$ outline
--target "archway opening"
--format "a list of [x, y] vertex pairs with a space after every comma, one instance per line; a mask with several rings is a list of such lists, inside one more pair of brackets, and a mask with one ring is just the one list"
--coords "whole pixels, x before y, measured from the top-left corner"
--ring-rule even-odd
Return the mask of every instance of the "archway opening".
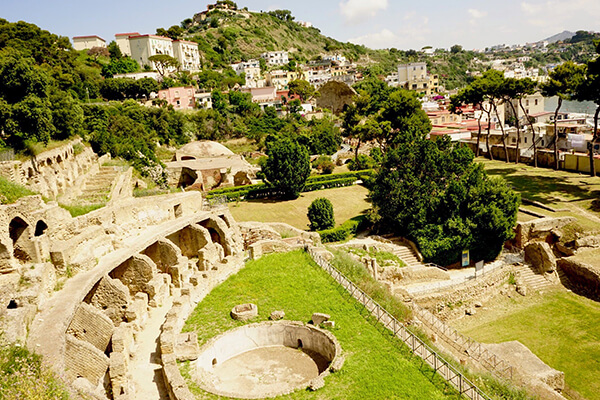
[[36, 224], [36, 226], [34, 236], [38, 237], [44, 234], [46, 229], [48, 228], [47, 224], [42, 220], [39, 220]]
[[13, 245], [13, 256], [18, 259], [26, 261], [30, 260], [30, 258], [26, 251], [24, 247], [25, 242], [29, 240], [27, 230], [29, 226], [23, 219], [19, 217], [15, 217], [9, 224], [9, 235], [12, 241]]

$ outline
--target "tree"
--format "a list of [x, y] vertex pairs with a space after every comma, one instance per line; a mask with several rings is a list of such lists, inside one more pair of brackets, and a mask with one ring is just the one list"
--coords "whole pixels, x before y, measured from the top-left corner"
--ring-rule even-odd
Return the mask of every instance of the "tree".
[[553, 142], [554, 152], [555, 169], [559, 169], [558, 138], [558, 130], [557, 126], [558, 118], [558, 114], [564, 100], [569, 100], [577, 97], [577, 89], [581, 87], [585, 71], [585, 66], [576, 64], [570, 60], [557, 66], [549, 73], [548, 80], [541, 87], [543, 97], [558, 97], [557, 107], [554, 114], [554, 138]]
[[[593, 147], [600, 137], [598, 130], [598, 122], [600, 111], [600, 55], [594, 59], [587, 62], [587, 68], [584, 81], [582, 82], [577, 91], [577, 100], [591, 101], [595, 103], [597, 107], [594, 116], [594, 127], [592, 140], [588, 146], [590, 161], [590, 176], [596, 176], [594, 161], [594, 149]], [[596, 50], [597, 54], [600, 54], [600, 40], [596, 44]]]
[[289, 93], [291, 95], [296, 95], [300, 96], [301, 100], [304, 101], [309, 99], [314, 96], [316, 92], [312, 85], [308, 81], [301, 79], [297, 79], [292, 81], [288, 83]]
[[463, 47], [461, 45], [455, 44], [457, 45], [453, 45], [450, 50], [452, 54], [454, 54], [459, 53], [463, 51]]
[[114, 41], [111, 41], [107, 47], [107, 49], [109, 53], [110, 58], [113, 59], [117, 60], [123, 58], [122, 52], [121, 52], [120, 48], [117, 43], [113, 40]]
[[[476, 89], [473, 85], [469, 85], [456, 94], [451, 96], [450, 109], [452, 113], [458, 114], [462, 113], [461, 107], [471, 104], [475, 107], [479, 107], [481, 111], [477, 119], [478, 123], [478, 128], [475, 157], [479, 157], [481, 136], [482, 130], [481, 120], [483, 116], [484, 100], [484, 94], [480, 91]], [[489, 145], [489, 139], [488, 141], [488, 147]]]
[[283, 138], [269, 143], [267, 150], [268, 157], [262, 167], [262, 171], [268, 184], [279, 190], [284, 198], [291, 199], [297, 198], [303, 189], [306, 181], [310, 173], [310, 164], [308, 152], [304, 147], [293, 140], [288, 138]]
[[482, 165], [473, 163], [473, 154], [468, 148], [455, 146], [446, 137], [435, 141], [418, 138], [388, 150], [372, 184], [370, 195], [376, 212], [380, 219], [380, 228], [389, 230], [415, 241], [426, 259], [441, 265], [448, 265], [459, 261], [462, 250], [469, 249], [473, 259], [493, 260], [500, 251], [504, 242], [512, 237], [519, 203], [518, 196], [501, 179], [489, 178]]
[[179, 63], [176, 59], [171, 56], [164, 54], [159, 54], [157, 55], [149, 56], [148, 60], [153, 63], [158, 73], [162, 76], [163, 78], [170, 69], [174, 69], [179, 67]]
[[93, 57], [96, 62], [98, 58], [99, 57], [108, 57], [111, 55], [106, 47], [95, 46], [88, 50], [87, 54], [92, 57]]
[[329, 199], [325, 198], [317, 198], [309, 205], [307, 215], [310, 222], [309, 227], [311, 231], [315, 231], [329, 229], [333, 228], [335, 226], [335, 222], [333, 206]]

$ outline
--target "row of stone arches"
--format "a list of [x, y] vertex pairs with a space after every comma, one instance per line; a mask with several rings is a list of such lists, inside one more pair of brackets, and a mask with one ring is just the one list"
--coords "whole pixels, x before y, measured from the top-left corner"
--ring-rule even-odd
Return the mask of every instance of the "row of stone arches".
[[[124, 353], [120, 345], [115, 345], [115, 340], [119, 340], [121, 330], [136, 326], [133, 330], [140, 330], [148, 314], [148, 307], [159, 307], [175, 288], [183, 289], [192, 285], [198, 285], [206, 271], [217, 268], [228, 256], [237, 254], [237, 248], [232, 236], [231, 224], [226, 217], [211, 216], [181, 229], [158, 240], [119, 264], [98, 281], [87, 294], [71, 321], [67, 330], [67, 346], [65, 356], [66, 367], [73, 379], [85, 378], [95, 386], [104, 380], [110, 383], [112, 393], [123, 393], [128, 391], [125, 377], [112, 375], [113, 359], [128, 358]], [[81, 363], [82, 359], [93, 360], [95, 367], [91, 368]]]

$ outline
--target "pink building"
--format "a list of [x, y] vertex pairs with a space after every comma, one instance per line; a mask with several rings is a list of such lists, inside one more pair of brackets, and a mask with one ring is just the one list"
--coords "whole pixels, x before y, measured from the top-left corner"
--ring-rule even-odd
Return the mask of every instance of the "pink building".
[[158, 95], [158, 99], [164, 100], [175, 108], [180, 110], [187, 109], [191, 109], [195, 108], [195, 98], [194, 96], [195, 92], [193, 86], [187, 87], [174, 87], [166, 89], [159, 90]]

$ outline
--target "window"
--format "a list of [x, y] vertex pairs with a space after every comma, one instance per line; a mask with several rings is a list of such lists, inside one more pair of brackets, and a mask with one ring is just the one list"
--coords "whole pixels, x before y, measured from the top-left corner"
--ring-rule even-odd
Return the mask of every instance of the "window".
[[525, 135], [524, 139], [524, 143], [527, 144], [527, 138]]
[[538, 99], [535, 99], [535, 104], [537, 107], [538, 103]]
[[516, 138], [512, 138], [512, 143], [516, 143]]
[[524, 105], [529, 106], [529, 101], [527, 98], [526, 103], [526, 104]]

